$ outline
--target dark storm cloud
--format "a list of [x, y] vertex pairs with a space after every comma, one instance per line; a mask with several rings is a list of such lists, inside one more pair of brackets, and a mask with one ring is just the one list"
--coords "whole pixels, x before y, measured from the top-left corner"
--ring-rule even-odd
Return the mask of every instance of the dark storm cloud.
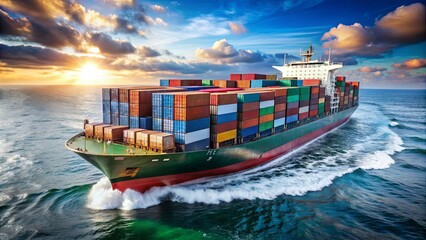
[[160, 52], [159, 52], [156, 50], [146, 46], [142, 46], [137, 49], [137, 52], [139, 56], [144, 58], [155, 57], [161, 56]]
[[101, 53], [115, 55], [126, 54], [135, 53], [136, 49], [130, 42], [124, 41], [113, 40], [110, 36], [104, 33], [90, 33], [89, 36], [88, 41], [93, 45], [97, 47], [98, 47], [101, 52]]
[[29, 24], [27, 20], [25, 19], [14, 19], [10, 17], [8, 13], [5, 12], [0, 9], [0, 27], [1, 25], [0, 31], [0, 35], [9, 35], [22, 36], [26, 30]]
[[86, 57], [79, 57], [67, 54], [62, 53], [52, 49], [46, 48], [37, 47], [29, 46], [9, 46], [0, 44], [0, 61], [6, 63], [8, 67], [21, 68], [48, 68], [52, 66], [67, 67], [73, 67], [77, 66], [83, 61], [89, 59]]

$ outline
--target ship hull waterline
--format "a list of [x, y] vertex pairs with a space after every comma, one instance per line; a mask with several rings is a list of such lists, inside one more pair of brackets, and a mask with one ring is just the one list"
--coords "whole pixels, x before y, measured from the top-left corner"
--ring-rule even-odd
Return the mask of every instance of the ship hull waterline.
[[144, 192], [153, 187], [167, 186], [182, 183], [201, 178], [224, 175], [242, 171], [267, 163], [316, 139], [347, 122], [357, 107], [352, 108], [335, 113], [303, 125], [254, 141], [238, 145], [217, 149], [212, 149], [190, 152], [169, 153], [152, 155], [109, 155], [91, 154], [86, 152], [70, 149], [102, 171], [110, 180], [113, 188], [123, 192], [127, 189], [132, 189], [139, 192]]

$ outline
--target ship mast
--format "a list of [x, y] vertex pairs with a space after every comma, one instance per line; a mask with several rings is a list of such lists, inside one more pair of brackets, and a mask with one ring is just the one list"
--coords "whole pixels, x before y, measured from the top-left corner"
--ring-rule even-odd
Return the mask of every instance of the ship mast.
[[312, 43], [309, 48], [306, 52], [299, 54], [304, 57], [304, 61], [308, 62], [312, 60], [312, 56], [315, 55], [314, 49], [312, 45]]

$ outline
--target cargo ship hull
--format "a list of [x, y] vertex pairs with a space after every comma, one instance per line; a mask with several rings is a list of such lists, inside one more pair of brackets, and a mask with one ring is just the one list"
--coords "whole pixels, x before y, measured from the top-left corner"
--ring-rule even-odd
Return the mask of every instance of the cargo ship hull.
[[69, 143], [76, 141], [77, 136], [69, 140], [66, 145], [70, 149], [88, 161], [102, 171], [110, 180], [114, 189], [122, 190], [131, 189], [143, 192], [153, 187], [173, 185], [205, 177], [223, 175], [233, 173], [255, 167], [268, 162], [301, 146], [311, 141], [344, 124], [356, 110], [357, 106], [349, 108], [313, 121], [258, 140], [237, 145], [216, 149], [201, 150], [201, 151], [139, 155], [139, 154], [114, 155], [100, 154], [93, 154], [83, 151], [74, 149], [69, 147]]

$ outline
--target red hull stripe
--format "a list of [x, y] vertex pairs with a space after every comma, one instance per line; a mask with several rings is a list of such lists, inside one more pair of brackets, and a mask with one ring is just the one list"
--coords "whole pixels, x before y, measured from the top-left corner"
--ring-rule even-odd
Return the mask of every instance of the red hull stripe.
[[263, 164], [272, 160], [324, 134], [347, 121], [350, 118], [348, 117], [310, 133], [269, 151], [262, 154], [259, 158], [251, 159], [235, 164], [224, 167], [202, 171], [177, 174], [131, 180], [113, 183], [112, 185], [113, 189], [117, 189], [123, 192], [125, 190], [129, 188], [141, 192], [143, 192], [154, 186], [163, 186], [172, 185], [196, 179], [204, 177], [228, 174], [251, 168]]

